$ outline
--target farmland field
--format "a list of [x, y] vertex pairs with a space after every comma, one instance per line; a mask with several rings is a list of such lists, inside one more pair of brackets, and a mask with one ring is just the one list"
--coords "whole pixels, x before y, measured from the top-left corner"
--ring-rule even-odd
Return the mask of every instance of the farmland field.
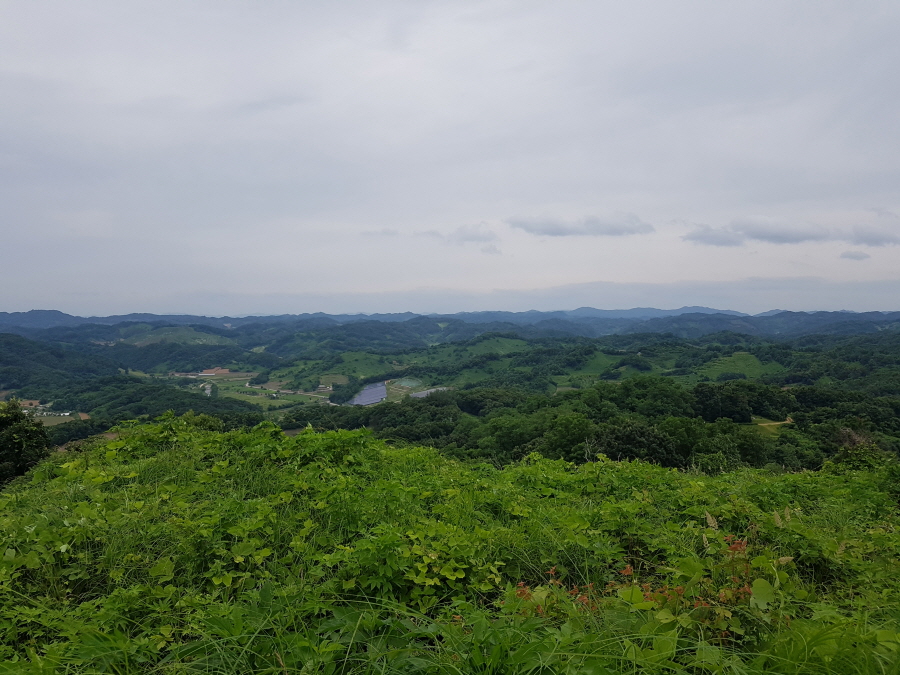
[[36, 415], [35, 419], [41, 422], [45, 427], [49, 427], [73, 421], [78, 419], [77, 415], [62, 416]]

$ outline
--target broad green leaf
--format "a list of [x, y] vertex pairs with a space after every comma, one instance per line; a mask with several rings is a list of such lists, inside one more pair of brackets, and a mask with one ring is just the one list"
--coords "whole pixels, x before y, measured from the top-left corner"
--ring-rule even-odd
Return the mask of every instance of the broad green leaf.
[[654, 616], [659, 622], [664, 624], [669, 623], [676, 620], [676, 618], [672, 612], [668, 609], [663, 609]]
[[150, 576], [158, 577], [160, 581], [166, 581], [173, 578], [174, 563], [171, 558], [166, 557], [159, 560], [149, 571]]
[[771, 584], [766, 579], [755, 579], [752, 585], [752, 594], [751, 603], [763, 610], [767, 609], [768, 605], [776, 600], [775, 591]]
[[644, 599], [644, 592], [637, 586], [630, 586], [618, 589], [617, 594], [621, 599], [630, 604], [642, 603]]

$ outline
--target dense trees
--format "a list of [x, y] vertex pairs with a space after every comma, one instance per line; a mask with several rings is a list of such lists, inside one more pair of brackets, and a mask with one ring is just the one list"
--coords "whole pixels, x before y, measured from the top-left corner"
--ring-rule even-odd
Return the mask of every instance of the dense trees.
[[13, 478], [22, 474], [48, 454], [49, 440], [42, 424], [22, 409], [17, 400], [13, 399], [6, 402], [0, 402], [0, 483], [4, 483]]
[[[696, 467], [709, 471], [726, 470], [742, 464], [757, 466], [775, 464], [789, 468], [814, 468], [849, 444], [871, 441], [890, 453], [900, 449], [900, 401], [852, 392], [838, 392], [812, 387], [784, 388], [741, 380], [722, 383], [700, 383], [691, 389], [664, 377], [636, 377], [617, 384], [604, 383], [551, 396], [507, 388], [446, 391], [429, 397], [362, 408], [307, 406], [290, 413], [282, 422], [285, 427], [312, 426], [327, 429], [368, 427], [381, 437], [401, 441], [432, 444], [452, 456], [487, 459], [504, 465], [534, 452], [579, 463], [602, 453], [613, 458], [642, 459], [673, 467]], [[753, 417], [764, 417], [781, 426], [781, 434], [763, 433], [764, 428], [749, 424]]]

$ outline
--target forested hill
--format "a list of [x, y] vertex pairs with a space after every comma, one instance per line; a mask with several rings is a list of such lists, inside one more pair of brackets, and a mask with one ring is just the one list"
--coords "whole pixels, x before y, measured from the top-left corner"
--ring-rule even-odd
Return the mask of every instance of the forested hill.
[[[348, 323], [367, 320], [391, 322], [403, 321], [423, 315], [411, 312], [360, 314], [327, 314], [322, 312], [287, 315], [232, 317], [213, 317], [193, 315], [159, 315], [147, 313], [135, 313], [97, 317], [83, 317], [66, 314], [57, 310], [32, 310], [25, 312], [0, 312], [0, 327], [45, 328], [91, 324], [111, 325], [126, 322], [164, 322], [174, 325], [184, 325], [197, 324], [215, 326], [238, 326], [253, 323], [278, 323], [324, 319], [334, 323]], [[719, 313], [741, 316], [747, 316], [740, 312], [692, 306], [671, 310], [662, 310], [654, 308], [637, 308], [622, 310], [603, 310], [587, 307], [566, 311], [527, 311], [523, 312], [497, 311], [463, 312], [455, 314], [441, 315], [472, 323], [507, 322], [524, 325], [536, 323], [546, 319], [592, 318], [643, 320], [656, 317], [673, 316], [686, 313]]]
[[651, 332], [672, 333], [680, 337], [696, 337], [726, 330], [750, 335], [771, 336], [795, 336], [815, 333], [848, 334], [900, 329], [900, 312], [772, 312], [751, 316], [738, 312], [697, 307], [685, 307], [678, 310], [638, 309], [622, 310], [601, 310], [586, 308], [568, 311], [538, 312], [476, 312], [424, 316], [411, 313], [359, 315], [329, 315], [324, 313], [235, 318], [182, 315], [133, 314], [116, 316], [83, 318], [48, 310], [14, 313], [0, 312], [0, 330], [42, 339], [55, 339], [54, 335], [93, 332], [103, 335], [104, 327], [138, 323], [174, 326], [195, 326], [204, 331], [257, 333], [264, 330], [274, 334], [375, 323], [382, 324], [385, 331], [395, 330], [395, 326], [424, 321], [480, 326], [475, 331], [515, 330], [527, 336], [569, 335], [591, 337], [606, 335]]
[[51, 405], [54, 411], [79, 411], [91, 414], [91, 421], [68, 423], [66, 430], [81, 430], [79, 436], [104, 431], [117, 420], [146, 416], [156, 417], [171, 409], [181, 414], [189, 411], [230, 416], [255, 415], [254, 422], [262, 419], [258, 408], [243, 401], [226, 398], [214, 398], [175, 387], [169, 383], [129, 376], [114, 359], [95, 354], [85, 353], [63, 346], [42, 344], [14, 335], [0, 333], [0, 390], [6, 396], [13, 392], [20, 398], [37, 400]]

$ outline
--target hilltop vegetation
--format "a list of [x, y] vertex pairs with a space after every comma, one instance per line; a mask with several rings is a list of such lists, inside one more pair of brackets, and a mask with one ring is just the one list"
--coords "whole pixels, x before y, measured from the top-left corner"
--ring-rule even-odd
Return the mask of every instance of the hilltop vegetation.
[[503, 468], [451, 460], [428, 448], [388, 446], [363, 432], [304, 433], [289, 439], [271, 425], [222, 434], [211, 417], [168, 417], [156, 423], [119, 428], [119, 438], [76, 453], [57, 455], [2, 493], [0, 580], [0, 672], [19, 673], [467, 673], [897, 673], [900, 641], [896, 587], [898, 556], [897, 465], [866, 449], [844, 455], [821, 471], [779, 475], [747, 469], [710, 478], [639, 462], [592, 461], [579, 466], [534, 455]]

